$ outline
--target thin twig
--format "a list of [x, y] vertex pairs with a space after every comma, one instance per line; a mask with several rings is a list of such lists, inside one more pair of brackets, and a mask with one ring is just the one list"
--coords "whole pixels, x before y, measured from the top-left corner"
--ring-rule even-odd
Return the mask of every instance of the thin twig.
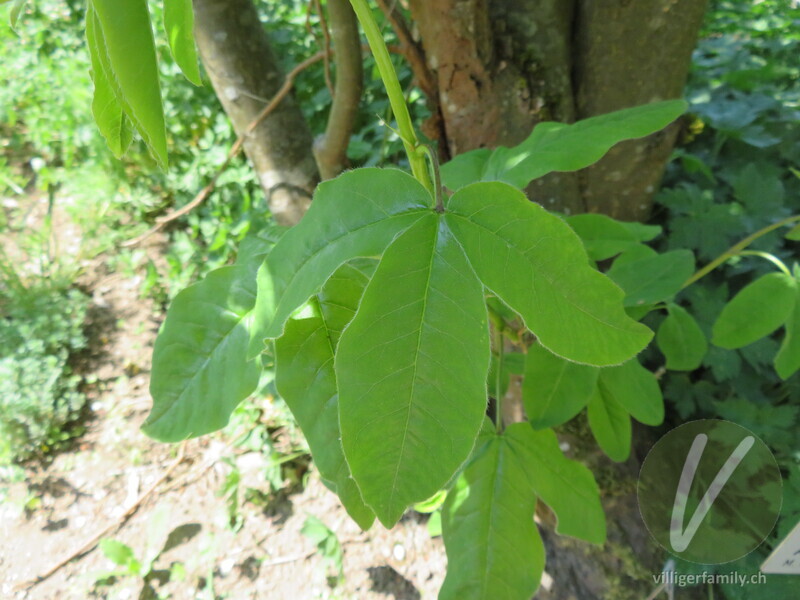
[[[305, 26], [308, 33], [316, 40], [318, 45], [321, 45], [318, 37], [311, 24], [312, 9], [318, 14], [320, 26], [323, 33], [324, 45], [323, 52], [329, 53], [331, 50], [331, 41], [330, 32], [320, 0], [310, 0], [307, 5]], [[324, 75], [326, 86], [333, 99], [335, 92], [332, 81], [329, 56], [326, 54], [324, 58]]]
[[330, 179], [340, 174], [347, 166], [347, 150], [357, 117], [363, 88], [363, 73], [362, 56], [357, 19], [348, 0], [327, 0], [328, 17], [333, 34], [332, 40], [336, 66], [335, 92], [328, 117], [325, 134], [315, 141], [313, 152], [322, 180]]
[[15, 591], [29, 589], [46, 580], [72, 561], [92, 551], [103, 537], [122, 526], [152, 494], [173, 472], [185, 460], [185, 441], [180, 447], [177, 458], [167, 467], [163, 473], [146, 491], [141, 494], [119, 518], [104, 528], [76, 550], [52, 567], [32, 580], [19, 583], [15, 587]]
[[324, 11], [320, 0], [314, 0], [315, 8], [318, 14], [321, 29], [323, 34], [324, 42], [323, 52], [325, 52], [324, 59], [324, 75], [327, 86], [332, 97], [335, 97], [335, 89], [332, 82], [330, 59], [331, 45], [331, 36]]
[[129, 247], [137, 245], [160, 230], [168, 223], [190, 212], [204, 201], [213, 190], [219, 177], [226, 169], [234, 157], [238, 155], [247, 137], [251, 135], [264, 119], [272, 113], [286, 96], [290, 93], [296, 78], [300, 73], [326, 56], [326, 52], [319, 52], [295, 66], [287, 75], [282, 86], [267, 105], [248, 125], [234, 143], [225, 159], [206, 186], [186, 205], [166, 215], [156, 219], [156, 225], [142, 235], [122, 243], [121, 247]]
[[737, 254], [746, 248], [757, 239], [783, 226], [791, 224], [800, 220], [800, 215], [794, 215], [767, 226], [750, 235], [734, 245], [726, 251], [699, 270], [684, 283], [681, 289], [683, 289], [694, 283]]

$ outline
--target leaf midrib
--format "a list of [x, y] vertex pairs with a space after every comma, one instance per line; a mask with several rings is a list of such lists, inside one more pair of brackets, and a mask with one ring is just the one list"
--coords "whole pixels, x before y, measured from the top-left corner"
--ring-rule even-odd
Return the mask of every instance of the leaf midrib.
[[[534, 268], [534, 274], [543, 278], [553, 289], [558, 291], [558, 295], [564, 299], [569, 305], [599, 323], [612, 329], [627, 333], [631, 332], [631, 330], [605, 321], [573, 302], [569, 297], [565, 295], [552, 279], [545, 274], [540, 272], [526, 254], [520, 251], [503, 238], [486, 226], [471, 220], [470, 218], [455, 212], [450, 212], [450, 214], [486, 231], [491, 235], [505, 244], [509, 250], [513, 251], [519, 255]], [[484, 284], [490, 290], [500, 298], [501, 295]], [[470, 259], [468, 253], [466, 258]]]
[[[280, 294], [280, 300], [276, 303], [275, 316], [279, 315], [283, 307], [284, 299], [286, 298], [287, 292], [295, 283], [307, 265], [327, 248], [345, 238], [369, 228], [386, 222], [412, 214], [419, 213], [421, 219], [425, 212], [430, 210], [426, 207], [418, 207], [413, 209], [393, 214], [385, 218], [370, 222], [352, 229], [348, 229], [336, 237], [332, 238], [324, 245], [320, 246], [317, 250], [306, 256], [294, 270], [290, 278], [286, 281]], [[395, 233], [394, 239], [415, 225], [419, 221], [413, 221], [405, 228]], [[274, 250], [266, 260], [267, 264], [271, 265], [270, 259], [275, 257]], [[267, 331], [271, 333], [274, 328], [274, 318]], [[357, 257], [354, 256], [342, 261], [340, 265], [352, 259]], [[283, 331], [282, 329], [275, 337], [279, 337]], [[281, 327], [285, 326], [285, 320]], [[269, 269], [271, 275], [272, 270]]]
[[428, 300], [434, 260], [437, 253], [437, 245], [439, 233], [439, 227], [437, 226], [434, 233], [431, 248], [431, 255], [428, 267], [428, 273], [425, 288], [425, 292], [422, 309], [420, 313], [420, 321], [415, 352], [415, 360], [411, 377], [411, 387], [409, 397], [405, 424], [403, 428], [403, 432], [401, 444], [394, 474], [388, 503], [390, 508], [393, 504], [397, 488], [397, 481], [399, 474], [400, 466], [403, 461], [404, 452], [407, 439], [413, 404], [414, 392], [417, 380], [417, 370], [419, 363], [419, 358], [421, 343], [423, 325], [428, 307]]

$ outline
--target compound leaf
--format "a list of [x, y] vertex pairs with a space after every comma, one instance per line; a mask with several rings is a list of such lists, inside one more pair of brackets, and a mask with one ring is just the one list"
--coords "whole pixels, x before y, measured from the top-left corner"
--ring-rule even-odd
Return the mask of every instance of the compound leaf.
[[445, 219], [463, 248], [482, 283], [523, 318], [527, 327], [537, 336], [541, 344], [555, 354], [572, 361], [599, 366], [620, 364], [638, 353], [651, 339], [652, 331], [626, 316], [622, 306], [623, 292], [613, 282], [590, 266], [580, 239], [564, 221], [531, 202], [519, 191], [503, 183], [476, 183], [461, 189], [449, 199]]
[[656, 340], [659, 347], [666, 359], [666, 368], [670, 370], [689, 371], [699, 368], [708, 349], [708, 344], [705, 336], [694, 318], [683, 308], [678, 305], [671, 303], [667, 305], [668, 315], [660, 325], [656, 335]]
[[339, 268], [326, 283], [318, 295], [312, 299], [313, 314], [288, 320], [284, 333], [275, 343], [276, 373], [276, 388], [288, 405], [304, 434], [323, 482], [339, 496], [349, 515], [364, 529], [369, 529], [374, 519], [374, 513], [364, 503], [344, 457], [340, 437], [337, 387], [334, 369], [334, 355], [340, 334], [354, 315], [368, 278], [361, 270], [348, 263]]
[[254, 356], [262, 351], [265, 339], [280, 337], [287, 318], [316, 292], [339, 266], [356, 257], [375, 257], [381, 254], [396, 236], [429, 212], [431, 197], [425, 188], [411, 176], [401, 171], [392, 169], [365, 168], [347, 172], [318, 186], [311, 206], [301, 222], [285, 234], [258, 271], [258, 292], [249, 355]]
[[775, 272], [763, 276], [744, 287], [724, 308], [712, 328], [712, 344], [728, 349], [739, 348], [754, 342], [770, 334], [785, 323], [794, 307], [797, 291], [797, 280], [783, 273]]
[[198, 65], [198, 59], [193, 34], [194, 17], [191, 0], [164, 0], [164, 24], [170, 49], [174, 59], [186, 77], [196, 85], [203, 85]]
[[638, 360], [633, 359], [621, 365], [602, 369], [599, 376], [598, 385], [600, 393], [607, 403], [613, 399], [613, 405], [619, 405], [628, 413], [641, 423], [653, 426], [662, 424], [664, 416], [664, 406], [663, 399], [659, 385], [653, 374], [641, 365]]
[[442, 510], [442, 529], [448, 561], [447, 574], [439, 596], [440, 600], [515, 600], [532, 597], [538, 587], [544, 567], [545, 555], [542, 540], [533, 519], [536, 497], [528, 480], [523, 456], [516, 451], [507, 437], [491, 433], [480, 438], [481, 445], [448, 495]]
[[516, 423], [508, 426], [503, 435], [523, 466], [534, 493], [553, 510], [558, 520], [556, 530], [559, 534], [572, 536], [600, 545], [604, 543], [606, 535], [606, 524], [597, 484], [590, 470], [580, 463], [566, 458], [561, 451], [555, 433], [549, 429], [534, 431], [527, 423]]
[[528, 349], [525, 359], [525, 370], [522, 391], [525, 410], [532, 426], [536, 429], [541, 429], [562, 424], [574, 417], [585, 407], [594, 391], [600, 369], [567, 361], [553, 354], [539, 344], [535, 344]]
[[631, 440], [631, 424], [629, 415], [613, 396], [604, 394], [599, 385], [589, 402], [587, 413], [589, 425], [595, 439], [601, 448], [610, 459], [617, 462], [625, 461], [630, 454]]
[[463, 253], [438, 216], [431, 212], [401, 235], [389, 246], [365, 292], [356, 316], [341, 336], [335, 362], [339, 391], [339, 414], [344, 452], [362, 496], [383, 524], [391, 528], [409, 505], [425, 500], [441, 489], [470, 454], [484, 419], [486, 404], [486, 376], [489, 365], [488, 317], [482, 288]]

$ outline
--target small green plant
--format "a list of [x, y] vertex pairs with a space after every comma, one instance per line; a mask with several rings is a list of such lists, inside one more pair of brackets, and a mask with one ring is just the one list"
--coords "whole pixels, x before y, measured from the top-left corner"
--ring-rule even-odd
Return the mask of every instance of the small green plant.
[[344, 579], [343, 554], [340, 542], [334, 531], [329, 528], [319, 519], [313, 515], [309, 515], [302, 526], [301, 533], [312, 541], [327, 567], [335, 573], [329, 580], [333, 586], [342, 583]]
[[0, 356], [0, 465], [22, 460], [36, 454], [45, 453], [74, 435], [68, 424], [77, 418], [85, 403], [85, 397], [79, 389], [80, 377], [73, 373], [69, 363], [70, 357], [85, 347], [86, 339], [83, 329], [89, 299], [77, 290], [54, 287], [44, 281], [26, 286], [12, 272], [7, 262], [4, 266], [8, 285], [0, 289], [0, 344], [3, 350]]
[[170, 564], [168, 569], [157, 569], [156, 564], [164, 553], [185, 543], [199, 533], [200, 527], [195, 524], [188, 524], [169, 529], [170, 509], [165, 505], [160, 505], [155, 510], [148, 522], [146, 547], [142, 555], [138, 556], [132, 547], [118, 540], [106, 538], [99, 541], [99, 550], [118, 568], [95, 575], [95, 587], [111, 586], [120, 579], [132, 578], [141, 580], [142, 589], [140, 597], [155, 598], [169, 598], [170, 596], [155, 588], [159, 585], [163, 585], [171, 581], [182, 581], [186, 575], [185, 564], [176, 561]]

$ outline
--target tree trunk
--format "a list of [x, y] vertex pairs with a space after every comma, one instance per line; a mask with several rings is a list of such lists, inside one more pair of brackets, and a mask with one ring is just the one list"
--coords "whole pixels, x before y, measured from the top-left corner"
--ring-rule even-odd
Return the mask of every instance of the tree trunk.
[[[194, 0], [195, 35], [201, 58], [213, 86], [238, 135], [242, 133], [275, 94], [284, 82], [284, 76], [277, 62], [255, 8], [251, 0]], [[297, 223], [307, 208], [319, 177], [312, 152], [312, 137], [302, 113], [290, 94], [279, 105], [244, 142], [245, 152], [255, 169], [273, 215], [280, 224], [289, 225]]]
[[342, 172], [347, 165], [347, 150], [351, 134], [357, 118], [363, 86], [363, 67], [360, 36], [356, 16], [348, 0], [328, 0], [327, 4], [331, 33], [331, 37], [336, 63], [335, 90], [325, 134], [315, 141], [314, 153], [322, 179], [330, 179]]
[[[707, 5], [706, 0], [580, 0], [576, 11], [575, 30], [575, 76], [577, 117], [584, 118], [654, 101], [681, 97], [692, 54]], [[600, 212], [625, 220], [644, 220], [649, 215], [653, 193], [658, 187], [678, 132], [679, 124], [675, 123], [661, 132], [647, 138], [623, 143], [612, 149], [603, 159], [580, 174], [584, 202], [588, 212]]]
[[[679, 97], [684, 86], [692, 52], [707, 4], [704, 0], [410, 0], [411, 11], [418, 26], [429, 67], [436, 72], [441, 114], [451, 155], [476, 148], [519, 144], [537, 123], [546, 120], [571, 121], [656, 100]], [[552, 174], [533, 183], [528, 196], [547, 207], [569, 213], [591, 211], [626, 219], [645, 219], [677, 133], [677, 125], [643, 140], [619, 145], [599, 164], [577, 174]]]

